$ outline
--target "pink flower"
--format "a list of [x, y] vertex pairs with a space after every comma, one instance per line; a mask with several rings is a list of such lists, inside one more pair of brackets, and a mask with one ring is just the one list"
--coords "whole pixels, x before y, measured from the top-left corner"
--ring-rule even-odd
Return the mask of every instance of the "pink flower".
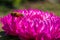
[[40, 10], [34, 9], [25, 10], [27, 9], [23, 10], [14, 10], [13, 13], [8, 14], [8, 15], [3, 17], [1, 20], [3, 24], [3, 29], [6, 33], [6, 34], [14, 36], [18, 36], [21, 40], [58, 40], [56, 39], [60, 38], [60, 17], [57, 16], [52, 13], [49, 14], [49, 12], [45, 12]]

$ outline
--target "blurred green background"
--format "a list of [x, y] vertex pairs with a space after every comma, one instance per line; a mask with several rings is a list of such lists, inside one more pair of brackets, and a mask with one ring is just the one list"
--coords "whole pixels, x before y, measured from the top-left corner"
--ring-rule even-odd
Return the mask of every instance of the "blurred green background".
[[7, 13], [15, 9], [29, 9], [30, 8], [35, 9], [39, 9], [44, 11], [48, 11], [46, 10], [51, 11], [52, 11], [58, 15], [59, 17], [60, 13], [60, 0], [0, 0], [0, 16], [6, 15]]
[[[60, 0], [0, 0], [0, 17], [4, 16], [5, 15], [6, 15], [13, 10], [18, 9], [29, 9], [30, 8], [35, 9], [39, 9], [45, 11], [53, 11], [56, 15], [60, 16]], [[0, 40], [19, 40], [16, 38], [11, 37], [13, 38], [10, 37], [7, 37], [5, 36], [3, 30], [2, 32], [1, 23], [0, 26]]]

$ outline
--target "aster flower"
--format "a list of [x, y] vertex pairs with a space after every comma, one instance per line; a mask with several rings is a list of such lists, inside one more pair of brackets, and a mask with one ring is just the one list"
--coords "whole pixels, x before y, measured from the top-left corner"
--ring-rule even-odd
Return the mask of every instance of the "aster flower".
[[56, 39], [60, 38], [60, 17], [57, 16], [52, 13], [46, 12], [39, 10], [33, 9], [25, 10], [27, 9], [23, 10], [15, 10], [11, 13], [6, 16], [4, 16], [1, 20], [3, 24], [3, 27], [2, 27], [4, 31], [5, 31], [7, 35], [17, 36], [22, 40], [58, 40]]

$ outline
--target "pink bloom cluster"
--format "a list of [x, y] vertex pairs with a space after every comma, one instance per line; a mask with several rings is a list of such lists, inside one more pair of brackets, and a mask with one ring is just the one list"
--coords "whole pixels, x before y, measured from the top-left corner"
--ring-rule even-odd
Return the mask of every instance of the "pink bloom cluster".
[[57, 16], [52, 13], [48, 12], [40, 11], [42, 10], [32, 9], [28, 10], [24, 9], [26, 10], [18, 10], [12, 11], [15, 13], [13, 14], [8, 14], [8, 15], [3, 17], [1, 20], [3, 24], [3, 29], [6, 33], [6, 34], [14, 36], [18, 36], [21, 40], [59, 40], [60, 38], [60, 17]]

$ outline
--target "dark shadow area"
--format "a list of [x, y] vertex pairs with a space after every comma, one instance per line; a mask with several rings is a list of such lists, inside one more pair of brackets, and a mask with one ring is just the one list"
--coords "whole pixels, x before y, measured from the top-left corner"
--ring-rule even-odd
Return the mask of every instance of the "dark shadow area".
[[0, 3], [0, 6], [4, 6], [10, 9], [15, 9], [11, 3], [7, 2], [6, 3], [2, 3], [4, 4]]
[[4, 6], [10, 9], [14, 9], [12, 2], [13, 1], [7, 1], [1, 0], [0, 2], [0, 6]]
[[56, 38], [55, 40], [60, 40], [60, 38]]
[[0, 34], [0, 40], [21, 40], [19, 38], [14, 36], [13, 38], [13, 36], [9, 36], [5, 35], [4, 31], [1, 31]]

